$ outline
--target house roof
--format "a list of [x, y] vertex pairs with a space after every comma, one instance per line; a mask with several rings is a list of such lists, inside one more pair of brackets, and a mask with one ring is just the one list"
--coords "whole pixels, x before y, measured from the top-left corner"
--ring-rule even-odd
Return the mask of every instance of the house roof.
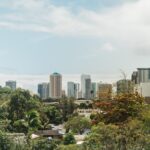
[[39, 130], [34, 134], [38, 135], [47, 136], [61, 136], [62, 134], [58, 132], [60, 131], [57, 130]]

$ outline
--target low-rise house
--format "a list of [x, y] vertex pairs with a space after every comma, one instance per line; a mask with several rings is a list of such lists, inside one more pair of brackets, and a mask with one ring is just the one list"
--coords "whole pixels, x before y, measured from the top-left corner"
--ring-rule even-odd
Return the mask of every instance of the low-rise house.
[[88, 117], [92, 114], [100, 113], [103, 112], [99, 109], [77, 109], [76, 108], [75, 113], [78, 113], [79, 115], [83, 115], [87, 117]]
[[51, 137], [55, 139], [62, 139], [63, 138], [63, 134], [61, 133], [57, 130], [40, 130], [34, 133], [34, 135], [36, 135], [44, 137]]

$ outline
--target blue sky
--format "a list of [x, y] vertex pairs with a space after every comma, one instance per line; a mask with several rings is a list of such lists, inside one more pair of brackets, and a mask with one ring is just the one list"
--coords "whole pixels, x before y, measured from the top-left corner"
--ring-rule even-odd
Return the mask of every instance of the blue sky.
[[130, 78], [130, 73], [138, 67], [150, 67], [150, 41], [149, 43], [150, 35], [150, 24], [149, 20], [150, 14], [150, 0], [69, 0], [0, 0], [0, 61], [1, 59], [0, 68], [0, 74], [11, 76], [14, 73], [17, 81], [17, 75], [21, 76], [27, 75], [27, 77], [31, 76], [48, 75], [53, 72], [57, 71], [65, 75], [69, 74], [69, 75], [85, 73], [102, 75], [100, 81], [109, 76], [113, 80], [114, 76], [119, 79], [120, 75], [120, 69], [124, 70]]

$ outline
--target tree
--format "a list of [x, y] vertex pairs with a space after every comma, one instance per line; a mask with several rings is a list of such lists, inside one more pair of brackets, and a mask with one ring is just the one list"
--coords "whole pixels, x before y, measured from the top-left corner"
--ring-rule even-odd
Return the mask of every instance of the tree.
[[64, 145], [66, 145], [75, 144], [76, 142], [76, 141], [72, 133], [67, 133], [66, 136], [65, 136], [63, 141]]
[[68, 114], [73, 114], [76, 107], [74, 102], [74, 98], [70, 98], [68, 101]]
[[80, 109], [88, 109], [88, 107], [86, 103], [80, 103], [79, 108]]
[[11, 150], [12, 143], [10, 139], [8, 139], [6, 135], [2, 132], [0, 130], [0, 149], [3, 150]]
[[55, 150], [57, 147], [57, 141], [46, 139], [41, 139], [32, 144], [32, 148], [30, 149], [35, 150]]
[[40, 115], [39, 114], [36, 110], [32, 110], [27, 113], [27, 118], [29, 126], [32, 128], [39, 129], [37, 128], [41, 127]]
[[71, 131], [70, 130], [74, 133], [84, 134], [82, 133], [86, 132], [84, 131], [91, 128], [91, 124], [89, 120], [86, 118], [82, 116], [76, 116], [71, 118], [67, 121], [69, 122], [66, 122], [65, 127], [67, 132]]
[[8, 116], [7, 107], [8, 106], [3, 106], [1, 107], [0, 108], [0, 120], [6, 120]]
[[18, 90], [17, 90], [14, 92], [13, 93], [10, 100], [9, 106], [8, 110], [9, 108], [9, 118], [13, 121], [21, 119], [24, 119], [25, 117], [25, 112], [28, 111], [29, 108], [27, 107], [31, 107], [28, 104], [31, 98], [31, 97], [28, 91], [25, 91], [20, 89]]
[[[150, 145], [149, 134], [146, 134], [144, 130], [142, 129], [144, 129], [144, 125], [142, 121], [135, 119], [130, 120], [126, 125], [125, 125], [121, 127], [120, 128], [120, 135], [124, 135], [125, 136], [120, 136], [120, 146], [122, 146], [126, 147], [126, 150], [130, 150], [131, 149], [136, 150], [140, 150], [145, 149], [143, 150], [148, 150], [149, 147], [150, 149]], [[123, 141], [125, 142], [122, 142]]]
[[46, 110], [44, 110], [46, 115], [49, 120], [49, 123], [56, 124], [57, 125], [62, 123], [62, 115], [60, 111], [54, 106], [49, 106], [44, 109]]
[[147, 106], [143, 107], [143, 112], [142, 110], [141, 114], [139, 118], [143, 123], [145, 132], [148, 134], [150, 134], [150, 105], [145, 105]]
[[19, 133], [23, 133], [27, 134], [29, 130], [29, 125], [27, 121], [23, 119], [21, 120], [22, 119], [15, 121], [11, 127], [9, 127], [9, 129], [12, 128], [13, 131]]
[[18, 89], [12, 93], [10, 97], [10, 101], [8, 105], [8, 119], [10, 120], [10, 124], [9, 124], [8, 128], [10, 131], [21, 132], [27, 133], [29, 130], [29, 128], [38, 128], [40, 125], [40, 120], [39, 116], [40, 116], [38, 112], [41, 103], [39, 99], [30, 95], [29, 91], [24, 90], [20, 89]]
[[118, 135], [118, 127], [115, 125], [106, 125], [103, 123], [99, 123], [98, 125], [93, 127], [91, 132], [87, 138], [86, 141], [86, 143], [91, 150], [97, 149], [102, 150], [116, 150], [117, 148], [117, 144], [116, 146]]
[[131, 117], [132, 118], [137, 117], [140, 113], [143, 106], [143, 98], [136, 93], [137, 94], [126, 94], [118, 96], [115, 97], [114, 100], [110, 101], [97, 102], [96, 101], [95, 106], [101, 110], [101, 112], [97, 118], [100, 118], [99, 122], [103, 121], [107, 124], [112, 123], [119, 124], [117, 123], [122, 123], [126, 121]]
[[63, 118], [64, 121], [67, 121], [69, 117], [73, 114], [76, 107], [76, 106], [73, 99], [69, 99], [65, 97], [64, 98], [60, 100], [60, 106]]

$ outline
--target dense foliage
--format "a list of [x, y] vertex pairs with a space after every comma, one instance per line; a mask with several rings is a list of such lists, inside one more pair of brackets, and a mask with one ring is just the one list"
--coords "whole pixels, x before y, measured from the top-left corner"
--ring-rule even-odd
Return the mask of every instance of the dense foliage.
[[150, 126], [150, 116], [149, 118], [150, 111], [150, 107], [146, 104], [144, 103], [144, 99], [141, 97], [136, 93], [137, 94], [126, 94], [118, 96], [115, 97], [114, 100], [109, 101], [97, 102], [95, 103], [95, 107], [99, 108], [101, 111], [101, 113], [99, 113], [91, 115], [92, 122], [95, 124], [92, 129], [91, 133], [90, 134], [87, 138], [85, 143], [88, 148], [95, 150], [146, 150], [150, 149], [150, 134], [149, 130]]
[[64, 145], [66, 145], [75, 144], [76, 142], [74, 137], [72, 133], [67, 133], [64, 138], [64, 142], [63, 140]]
[[[83, 116], [75, 115], [74, 110], [78, 107], [75, 104], [73, 99], [69, 99], [65, 97], [56, 105], [46, 105], [42, 102], [38, 96], [32, 96], [27, 90], [17, 89], [16, 91], [12, 91], [9, 89], [5, 88], [0, 90], [0, 149], [5, 150], [34, 150], [38, 149], [49, 150], [66, 150], [70, 149], [75, 150], [150, 150], [150, 106], [145, 103], [143, 98], [136, 93], [134, 94], [128, 94], [120, 95], [115, 97], [111, 100], [102, 100], [93, 101], [93, 105], [81, 104], [78, 108], [84, 109], [93, 107], [99, 109], [100, 111], [91, 115], [89, 119]], [[66, 131], [66, 135], [63, 140], [59, 141], [59, 142], [49, 138], [39, 138], [35, 141], [30, 139], [30, 135], [38, 130], [51, 129], [51, 124], [58, 125], [63, 123], [65, 124]], [[75, 145], [76, 142], [73, 134], [82, 134], [89, 129], [90, 132], [87, 136], [84, 143], [80, 145]], [[26, 136], [26, 142], [19, 143], [17, 140], [10, 138], [9, 133], [24, 133]]]
[[70, 130], [74, 133], [78, 134], [82, 134], [87, 130], [91, 128], [91, 125], [90, 120], [82, 116], [76, 116], [71, 118], [66, 122], [65, 127], [67, 132], [71, 131]]

